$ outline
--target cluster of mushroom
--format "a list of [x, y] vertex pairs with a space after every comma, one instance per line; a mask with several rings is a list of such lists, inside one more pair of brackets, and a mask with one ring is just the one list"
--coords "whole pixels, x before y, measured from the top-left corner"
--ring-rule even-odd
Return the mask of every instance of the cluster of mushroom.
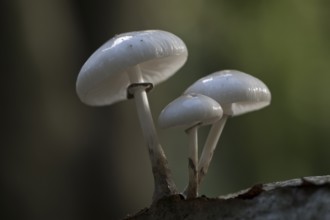
[[[186, 46], [180, 38], [169, 32], [158, 30], [148, 30], [119, 34], [108, 41], [92, 54], [81, 69], [77, 79], [76, 90], [81, 101], [87, 105], [98, 106], [109, 105], [127, 99], [134, 99], [143, 134], [148, 147], [155, 184], [153, 197], [154, 201], [166, 196], [177, 194], [178, 190], [171, 176], [167, 160], [158, 138], [148, 101], [147, 94], [154, 86], [169, 78], [185, 64], [188, 54]], [[184, 128], [188, 136], [189, 156], [189, 183], [183, 194], [188, 198], [195, 198], [198, 194], [198, 187], [207, 172], [209, 166], [220, 135], [228, 117], [234, 116], [262, 108], [270, 104], [271, 96], [267, 86], [256, 78], [242, 72], [234, 70], [224, 70], [212, 74], [200, 79], [192, 85], [178, 98], [166, 106], [160, 115], [158, 120], [160, 127], [165, 128], [180, 126]], [[199, 161], [198, 156], [198, 126], [212, 125]]]

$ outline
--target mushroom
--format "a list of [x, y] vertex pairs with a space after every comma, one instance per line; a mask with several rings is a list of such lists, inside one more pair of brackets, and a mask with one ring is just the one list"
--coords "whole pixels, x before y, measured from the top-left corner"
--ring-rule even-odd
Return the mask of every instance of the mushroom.
[[221, 118], [223, 113], [221, 106], [213, 99], [203, 95], [199, 94], [187, 94], [182, 96], [181, 96], [170, 103], [163, 109], [159, 116], [159, 120], [158, 121], [161, 128], [178, 127], [183, 127], [185, 131], [188, 136], [188, 159], [189, 179], [189, 183], [187, 188], [184, 193], [187, 198], [193, 198], [197, 197], [198, 193], [198, 175], [197, 171], [198, 161], [198, 128], [201, 126], [213, 123]]
[[186, 90], [184, 94], [196, 93], [205, 95], [217, 101], [221, 106], [223, 110], [223, 117], [212, 125], [200, 158], [200, 161], [198, 167], [199, 184], [206, 174], [215, 149], [224, 126], [229, 116], [235, 116], [260, 109], [269, 105], [271, 100], [271, 93], [265, 84], [257, 78], [242, 72], [235, 70], [222, 70], [224, 71], [219, 71], [202, 78], [197, 81]]
[[76, 90], [79, 97], [83, 103], [93, 106], [99, 106], [108, 105], [131, 98], [134, 98], [143, 134], [147, 144], [153, 172], [155, 187], [153, 197], [154, 201], [164, 196], [168, 196], [177, 192], [176, 187], [173, 181], [170, 177], [170, 172], [165, 154], [159, 142], [150, 109], [146, 92], [152, 89], [154, 85], [158, 84], [167, 79], [180, 69], [186, 61], [188, 54], [187, 49], [184, 43], [180, 38], [169, 32], [158, 30], [148, 30], [144, 31], [130, 32], [118, 35], [109, 40], [93, 53], [82, 67], [78, 76], [76, 84]]

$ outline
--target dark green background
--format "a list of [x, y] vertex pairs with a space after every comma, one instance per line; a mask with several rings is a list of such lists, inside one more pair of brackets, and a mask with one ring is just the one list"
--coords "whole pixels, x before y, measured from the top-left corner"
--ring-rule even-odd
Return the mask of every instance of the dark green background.
[[[1, 2], [1, 81], [2, 97], [1, 185], [3, 202], [1, 214], [16, 219], [116, 219], [150, 205], [153, 185], [148, 155], [138, 123], [134, 102], [128, 101], [105, 107], [94, 108], [82, 105], [75, 92], [75, 81], [80, 68], [89, 56], [102, 44], [116, 34], [135, 30], [161, 29], [173, 32], [185, 41], [189, 51], [188, 62], [176, 75], [150, 92], [150, 102], [155, 120], [163, 107], [178, 96], [198, 78], [222, 69], [237, 69], [256, 76], [266, 83], [272, 92], [272, 105], [262, 110], [230, 119], [226, 126], [207, 176], [201, 187], [201, 193], [211, 197], [237, 191], [253, 184], [313, 175], [330, 174], [330, 85], [330, 2], [325, 0], [276, 0], [271, 1], [251, 0], [212, 0], [122, 0], [118, 1], [40, 0], [14, 0]], [[159, 130], [160, 138], [169, 160], [176, 183], [182, 191], [187, 182], [187, 140], [184, 132], [179, 129]], [[208, 129], [201, 129], [200, 142], [202, 147]]]

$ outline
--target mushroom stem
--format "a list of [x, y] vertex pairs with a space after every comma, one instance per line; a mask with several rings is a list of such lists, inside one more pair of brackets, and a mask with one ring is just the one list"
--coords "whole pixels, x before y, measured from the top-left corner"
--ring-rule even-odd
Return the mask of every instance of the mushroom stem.
[[[137, 111], [144, 138], [146, 140], [147, 144], [153, 172], [154, 180], [155, 187], [153, 197], [153, 202], [165, 196], [168, 196], [177, 193], [176, 185], [171, 177], [171, 173], [168, 164], [165, 154], [159, 142], [153, 119], [151, 113], [147, 96], [145, 89], [145, 85], [137, 85], [129, 89], [129, 92], [134, 96], [135, 104], [136, 102]], [[130, 81], [133, 83], [142, 83], [143, 81], [141, 75], [140, 70], [138, 66], [129, 70], [129, 75], [131, 80], [137, 80], [135, 81]]]
[[130, 80], [131, 83], [143, 83], [144, 81], [142, 75], [141, 70], [139, 66], [140, 65], [137, 65], [132, 67], [127, 70], [128, 74], [128, 76]]
[[214, 123], [211, 128], [204, 146], [200, 159], [198, 166], [198, 184], [200, 184], [203, 178], [206, 174], [208, 170], [210, 164], [216, 147], [221, 134], [227, 120], [228, 116], [229, 115], [223, 115], [223, 117], [219, 120]]
[[186, 132], [188, 136], [189, 143], [188, 152], [189, 150], [188, 156], [188, 160], [189, 178], [189, 182], [187, 188], [184, 193], [188, 199], [191, 198], [196, 198], [198, 195], [198, 175], [197, 171], [198, 161], [198, 126], [194, 126], [184, 131]]

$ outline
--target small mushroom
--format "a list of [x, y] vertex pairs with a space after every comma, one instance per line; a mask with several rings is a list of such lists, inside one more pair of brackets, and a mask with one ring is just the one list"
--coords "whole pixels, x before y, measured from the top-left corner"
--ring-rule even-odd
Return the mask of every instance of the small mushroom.
[[202, 78], [197, 81], [184, 92], [185, 94], [196, 93], [205, 95], [217, 101], [221, 106], [224, 114], [222, 118], [212, 125], [204, 147], [202, 153], [198, 167], [198, 172], [199, 184], [206, 174], [215, 149], [224, 126], [228, 117], [231, 116], [235, 116], [260, 109], [269, 105], [271, 100], [271, 93], [265, 84], [257, 78], [242, 72], [235, 70], [222, 70], [224, 71], [219, 71]]
[[213, 123], [221, 118], [223, 113], [221, 106], [214, 100], [206, 96], [199, 94], [188, 94], [179, 97], [167, 105], [162, 111], [159, 116], [159, 120], [158, 121], [161, 128], [178, 127], [182, 127], [184, 128], [189, 140], [188, 145], [188, 159], [189, 179], [189, 183], [187, 188], [184, 193], [187, 198], [193, 198], [197, 197], [198, 193], [198, 175], [197, 171], [198, 161], [198, 127], [209, 124]]
[[148, 147], [151, 162], [155, 185], [153, 200], [176, 193], [176, 187], [172, 179], [171, 179], [166, 157], [158, 139], [150, 109], [146, 92], [150, 90], [155, 85], [167, 79], [183, 66], [187, 59], [188, 52], [184, 42], [178, 37], [168, 32], [159, 30], [149, 30], [145, 31], [130, 32], [118, 35], [109, 40], [93, 53], [83, 66], [77, 78], [76, 89], [78, 95], [82, 102], [88, 105], [97, 106], [109, 105], [130, 98], [134, 98], [143, 134]]

